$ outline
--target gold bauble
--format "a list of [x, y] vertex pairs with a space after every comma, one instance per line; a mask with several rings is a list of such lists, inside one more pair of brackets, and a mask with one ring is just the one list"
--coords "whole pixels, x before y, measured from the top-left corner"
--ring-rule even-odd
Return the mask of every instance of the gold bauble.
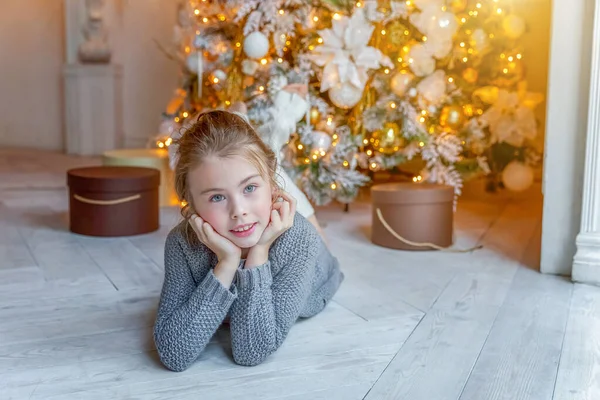
[[476, 82], [478, 78], [478, 71], [473, 68], [468, 68], [463, 71], [463, 77], [467, 82], [472, 84]]
[[390, 83], [390, 87], [393, 93], [400, 97], [404, 96], [412, 81], [414, 77], [413, 74], [405, 70], [400, 70], [391, 77]]
[[400, 126], [394, 122], [386, 122], [381, 130], [374, 132], [372, 136], [374, 140], [373, 143], [373, 147], [382, 154], [389, 155], [396, 153], [404, 143]]
[[253, 85], [255, 81], [254, 77], [245, 75], [243, 79], [243, 85], [247, 87]]
[[310, 122], [312, 125], [316, 125], [321, 120], [321, 116], [320, 112], [317, 107], [312, 107], [309, 114], [310, 116]]
[[463, 107], [464, 115], [469, 118], [473, 116], [475, 112], [473, 105], [469, 104], [465, 104]]
[[448, 127], [452, 129], [457, 129], [461, 128], [465, 121], [463, 110], [460, 106], [446, 106], [441, 110], [440, 120], [440, 124], [445, 127]]
[[450, 0], [448, 5], [450, 9], [453, 13], [457, 13], [461, 12], [465, 10], [467, 6], [468, 0]]
[[389, 48], [393, 47], [396, 49], [402, 46], [407, 40], [408, 36], [404, 33], [407, 29], [406, 25], [396, 20], [391, 22], [385, 27], [386, 35], [384, 36]]

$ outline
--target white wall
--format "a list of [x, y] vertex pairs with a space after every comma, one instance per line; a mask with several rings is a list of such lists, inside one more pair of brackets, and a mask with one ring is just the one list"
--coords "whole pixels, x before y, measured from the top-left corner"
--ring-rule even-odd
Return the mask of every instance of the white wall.
[[594, 8], [594, 0], [554, 0], [553, 5], [547, 116], [545, 166], [544, 167], [544, 211], [542, 235], [541, 271], [547, 273], [570, 275], [575, 251], [575, 239], [580, 227], [580, 220], [588, 104]]
[[[0, 15], [0, 143], [5, 147], [27, 147], [62, 151], [64, 147], [62, 68], [65, 59], [64, 16], [63, 0], [2, 0]], [[162, 112], [178, 82], [178, 68], [160, 52], [152, 39], [168, 42], [171, 38], [175, 21], [176, 0], [106, 0], [114, 8], [117, 15], [111, 26], [114, 31], [111, 39], [115, 46], [114, 60], [124, 65], [124, 127], [127, 147], [145, 145], [148, 138], [155, 135]]]
[[124, 113], [125, 147], [145, 146], [149, 138], [157, 135], [160, 117], [178, 84], [179, 69], [175, 63], [167, 58], [155, 44], [154, 39], [166, 44], [170, 43], [176, 18], [176, 0], [113, 0], [121, 3], [116, 12], [122, 14], [122, 21], [117, 21], [120, 25], [118, 38], [115, 42], [116, 59], [124, 65]]
[[27, 146], [48, 149], [63, 149], [63, 127], [60, 73], [64, 48], [63, 33], [63, 12], [61, 0], [2, 0], [0, 12], [0, 142], [3, 147]]

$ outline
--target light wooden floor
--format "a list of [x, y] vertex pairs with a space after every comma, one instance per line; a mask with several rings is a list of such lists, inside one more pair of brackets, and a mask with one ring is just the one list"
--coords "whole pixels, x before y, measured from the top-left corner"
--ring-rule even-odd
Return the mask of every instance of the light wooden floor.
[[322, 314], [296, 324], [281, 349], [260, 366], [249, 368], [235, 365], [229, 355], [228, 332], [220, 331], [195, 365], [184, 373], [173, 373], [160, 366], [150, 336], [163, 274], [162, 250], [165, 236], [177, 220], [176, 210], [163, 209], [161, 231], [131, 238], [101, 239], [73, 235], [67, 231], [65, 173], [67, 167], [90, 164], [90, 160], [24, 151], [0, 151], [0, 399], [269, 399], [306, 400], [401, 399], [417, 400], [476, 399], [600, 399], [600, 288], [572, 284], [567, 278], [538, 274], [541, 198], [523, 201], [461, 199], [456, 217], [458, 246], [485, 245], [475, 253], [402, 252], [376, 247], [369, 242], [370, 210], [368, 203], [355, 203], [347, 214], [336, 206], [318, 210], [333, 251], [340, 259], [346, 278], [334, 301]]

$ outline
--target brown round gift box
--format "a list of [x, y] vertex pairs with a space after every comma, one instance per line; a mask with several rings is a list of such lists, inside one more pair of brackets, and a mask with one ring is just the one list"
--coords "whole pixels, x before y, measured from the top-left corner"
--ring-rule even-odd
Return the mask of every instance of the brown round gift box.
[[69, 191], [69, 208], [70, 230], [75, 233], [91, 236], [102, 236], [106, 237], [127, 236], [151, 232], [159, 229], [159, 198], [160, 170], [142, 167], [108, 166], [73, 168], [67, 172]]
[[377, 211], [379, 209], [384, 220], [393, 231], [408, 241], [418, 243], [430, 243], [442, 247], [450, 247], [453, 242], [453, 216], [454, 188], [450, 186], [425, 183], [387, 183], [375, 185], [371, 188], [372, 214], [372, 233], [371, 240], [374, 244], [390, 248], [402, 250], [433, 250], [432, 246], [415, 246], [404, 242], [395, 237], [380, 220]]

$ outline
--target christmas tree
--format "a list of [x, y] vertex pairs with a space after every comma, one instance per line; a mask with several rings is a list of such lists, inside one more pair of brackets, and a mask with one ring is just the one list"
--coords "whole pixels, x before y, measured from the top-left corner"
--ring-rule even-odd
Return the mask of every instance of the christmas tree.
[[[334, 0], [192, 0], [181, 3], [173, 50], [165, 49], [166, 53], [181, 63], [182, 84], [167, 107], [156, 144], [167, 147], [192, 116], [202, 110], [224, 108], [243, 112], [265, 137], [281, 149], [281, 163], [311, 200], [320, 205], [335, 200], [348, 204], [377, 171], [391, 170], [416, 183], [433, 182], [452, 185], [458, 197], [465, 179], [483, 175], [488, 177], [491, 191], [503, 185], [520, 191], [532, 182], [532, 169], [541, 159], [533, 143], [538, 131], [533, 109], [542, 101], [541, 95], [526, 91], [524, 56], [518, 42], [526, 30], [524, 22], [499, 0], [481, 1], [453, 0], [362, 1]], [[273, 139], [274, 132], [285, 132], [284, 140]]]

